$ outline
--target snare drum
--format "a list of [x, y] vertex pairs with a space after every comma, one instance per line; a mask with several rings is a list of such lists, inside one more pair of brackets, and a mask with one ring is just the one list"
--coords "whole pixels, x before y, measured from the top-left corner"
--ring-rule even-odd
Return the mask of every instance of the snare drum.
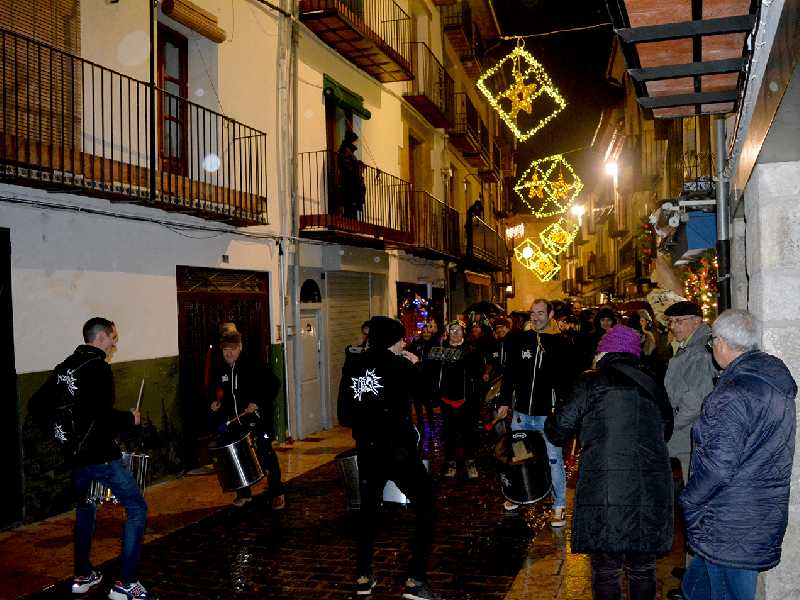
[[[147, 476], [149, 461], [149, 455], [123, 452], [122, 457], [123, 464], [130, 471], [142, 494], [144, 494], [147, 483]], [[110, 503], [116, 504], [119, 502], [114, 495], [111, 489], [99, 481], [92, 481], [90, 485], [86, 500], [97, 504]]]

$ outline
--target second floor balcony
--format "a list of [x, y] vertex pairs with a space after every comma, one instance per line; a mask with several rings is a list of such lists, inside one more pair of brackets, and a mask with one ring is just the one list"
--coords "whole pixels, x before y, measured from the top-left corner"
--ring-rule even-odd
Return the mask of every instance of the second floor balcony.
[[155, 89], [156, 109], [151, 111], [149, 84], [9, 31], [0, 30], [0, 60], [4, 75], [0, 115], [0, 178], [14, 183], [178, 211], [238, 225], [267, 224], [267, 135], [263, 132], [161, 89]]
[[443, 29], [455, 51], [459, 54], [462, 63], [469, 77], [476, 80], [480, 75], [482, 70], [481, 57], [483, 53], [483, 45], [479, 31], [473, 20], [469, 2], [465, 0], [459, 0], [458, 2], [440, 7]]
[[352, 157], [346, 157], [336, 152], [323, 150], [299, 154], [298, 164], [300, 215], [300, 232], [302, 236], [332, 241], [340, 241], [372, 247], [410, 247], [414, 245], [414, 235], [412, 227], [412, 191], [410, 183], [364, 163]]
[[410, 55], [411, 18], [392, 0], [299, 0], [300, 20], [321, 39], [347, 59], [380, 82], [406, 81], [413, 78]]
[[467, 224], [467, 240], [466, 257], [494, 270], [503, 270], [506, 266], [508, 258], [508, 251], [504, 236], [481, 219], [473, 216], [471, 223]]
[[462, 154], [467, 162], [472, 166], [481, 167], [488, 166], [489, 162], [488, 147], [489, 143], [488, 136], [488, 130], [483, 123], [480, 116], [466, 92], [455, 93], [455, 123], [448, 131], [448, 135], [451, 142]]
[[425, 43], [418, 42], [410, 44], [410, 56], [414, 79], [408, 83], [407, 91], [403, 95], [407, 102], [411, 103], [434, 127], [447, 128], [454, 124], [454, 82], [441, 63]]
[[412, 213], [412, 229], [414, 233], [414, 247], [412, 253], [431, 258], [455, 258], [460, 256], [460, 217], [456, 209], [448, 206], [425, 191], [415, 191], [413, 196]]

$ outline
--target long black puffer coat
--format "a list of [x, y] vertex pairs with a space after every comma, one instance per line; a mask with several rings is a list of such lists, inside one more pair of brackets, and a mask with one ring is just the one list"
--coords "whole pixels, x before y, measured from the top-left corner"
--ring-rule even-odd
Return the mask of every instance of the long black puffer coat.
[[[582, 449], [576, 494], [572, 536], [572, 550], [579, 553], [608, 552], [662, 553], [671, 550], [673, 534], [673, 486], [666, 441], [672, 431], [672, 411], [662, 386], [656, 383], [652, 375], [640, 368], [636, 356], [626, 353], [609, 353], [600, 360], [596, 370], [588, 371], [581, 376], [567, 402], [546, 422], [545, 433], [553, 444], [562, 445], [572, 433], [578, 433]], [[647, 389], [617, 369], [632, 371]]]

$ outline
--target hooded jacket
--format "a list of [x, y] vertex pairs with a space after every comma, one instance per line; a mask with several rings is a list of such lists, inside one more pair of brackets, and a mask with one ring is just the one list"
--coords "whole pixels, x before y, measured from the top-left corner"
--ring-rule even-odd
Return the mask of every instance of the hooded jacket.
[[701, 323], [683, 348], [679, 348], [675, 355], [669, 361], [664, 381], [665, 387], [674, 411], [674, 432], [669, 444], [670, 456], [691, 453], [691, 427], [700, 415], [703, 400], [713, 389], [714, 385], [713, 381], [718, 371], [714, 365], [712, 355], [707, 346], [711, 333], [710, 327], [705, 323]]
[[[665, 392], [654, 376], [638, 366], [638, 359], [629, 353], [608, 353], [599, 362], [596, 370], [586, 372], [579, 379], [566, 404], [546, 420], [545, 429], [548, 440], [562, 446], [573, 433], [578, 433], [582, 450], [576, 491], [572, 538], [573, 552], [646, 553], [668, 552], [672, 546], [673, 526], [673, 496], [672, 477], [666, 443], [672, 428], [672, 414]], [[632, 372], [635, 379], [619, 370]], [[647, 383], [646, 389], [636, 381]]]
[[680, 500], [684, 512], [689, 544], [696, 553], [711, 562], [722, 566], [761, 571], [774, 567], [780, 562], [782, 540], [787, 526], [790, 484], [795, 442], [795, 399], [797, 386], [785, 364], [780, 359], [760, 351], [749, 351], [739, 356], [726, 367], [715, 389], [704, 401], [700, 418], [692, 429], [694, 445], [691, 474]]

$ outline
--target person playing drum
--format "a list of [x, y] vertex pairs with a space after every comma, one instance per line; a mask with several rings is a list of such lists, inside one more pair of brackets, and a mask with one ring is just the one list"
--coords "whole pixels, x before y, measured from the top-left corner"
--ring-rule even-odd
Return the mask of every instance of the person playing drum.
[[[212, 362], [209, 383], [210, 415], [212, 430], [228, 437], [242, 434], [248, 431], [252, 432], [257, 457], [262, 468], [268, 470], [268, 490], [271, 497], [273, 510], [285, 509], [285, 498], [279, 462], [272, 446], [274, 435], [272, 419], [274, 398], [279, 388], [280, 382], [271, 370], [255, 361], [242, 358], [242, 336], [233, 324], [226, 324], [221, 329], [220, 356]], [[250, 486], [238, 490], [233, 504], [241, 507], [252, 499]]]

